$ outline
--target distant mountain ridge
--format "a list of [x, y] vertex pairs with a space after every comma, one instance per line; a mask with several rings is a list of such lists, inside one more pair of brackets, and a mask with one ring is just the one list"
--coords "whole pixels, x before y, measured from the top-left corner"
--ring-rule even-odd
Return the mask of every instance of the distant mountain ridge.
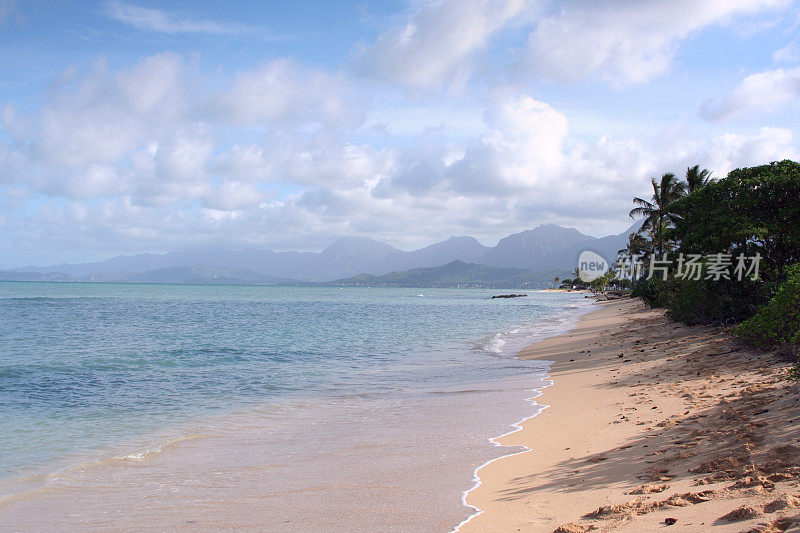
[[359, 272], [379, 274], [402, 270], [442, 265], [457, 260], [469, 263], [479, 262], [491, 248], [480, 244], [474, 237], [451, 237], [444, 241], [430, 245], [420, 249], [408, 252], [399, 251], [372, 262]]
[[345, 279], [337, 280], [323, 284], [329, 286], [366, 287], [415, 287], [438, 288], [524, 288], [534, 289], [549, 286], [552, 282], [554, 272], [544, 273], [523, 269], [495, 267], [459, 261], [454, 261], [440, 266], [414, 269], [386, 274], [380, 276], [364, 274]]
[[0, 280], [106, 281], [180, 283], [245, 283], [324, 282], [349, 278], [361, 274], [380, 276], [391, 273], [441, 266], [455, 262], [544, 273], [569, 273], [574, 270], [578, 255], [585, 249], [593, 250], [613, 262], [619, 249], [626, 245], [629, 234], [640, 227], [637, 223], [623, 233], [599, 238], [586, 235], [575, 229], [549, 224], [504, 237], [493, 247], [484, 246], [471, 236], [454, 237], [413, 251], [404, 251], [382, 242], [362, 237], [341, 237], [319, 252], [276, 252], [269, 250], [222, 250], [117, 256], [101, 262], [20, 268], [0, 273]]

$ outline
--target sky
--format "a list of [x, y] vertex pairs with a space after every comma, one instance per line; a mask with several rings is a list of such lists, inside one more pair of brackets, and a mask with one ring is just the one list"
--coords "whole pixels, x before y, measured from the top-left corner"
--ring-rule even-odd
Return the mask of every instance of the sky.
[[799, 157], [800, 89], [800, 3], [787, 0], [464, 0], [365, 2], [0, 0], [0, 268], [99, 260], [119, 254], [206, 249], [320, 250], [339, 236], [367, 236], [410, 250], [458, 235], [470, 235], [489, 246], [505, 235], [548, 223], [574, 227], [595, 237], [624, 231], [633, 221], [628, 217], [632, 196], [648, 196], [649, 178], [698, 164], [722, 178], [734, 168]]

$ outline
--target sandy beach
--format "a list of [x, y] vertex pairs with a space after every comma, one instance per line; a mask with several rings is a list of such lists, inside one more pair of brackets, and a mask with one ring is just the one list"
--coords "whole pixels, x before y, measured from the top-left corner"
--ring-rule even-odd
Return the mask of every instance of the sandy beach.
[[548, 406], [541, 414], [524, 422], [521, 430], [499, 439], [499, 444], [526, 446], [530, 451], [501, 458], [479, 470], [481, 484], [467, 495], [467, 502], [483, 511], [461, 526], [460, 532], [560, 531], [652, 531], [667, 527], [687, 531], [782, 531], [796, 528], [800, 520], [800, 417], [798, 385], [784, 380], [789, 363], [776, 354], [754, 353], [741, 348], [721, 328], [689, 327], [666, 319], [660, 310], [647, 309], [638, 299], [597, 303], [599, 309], [583, 317], [578, 327], [570, 333], [542, 341], [524, 350], [520, 356], [555, 361], [551, 368], [551, 384], [536, 401]]

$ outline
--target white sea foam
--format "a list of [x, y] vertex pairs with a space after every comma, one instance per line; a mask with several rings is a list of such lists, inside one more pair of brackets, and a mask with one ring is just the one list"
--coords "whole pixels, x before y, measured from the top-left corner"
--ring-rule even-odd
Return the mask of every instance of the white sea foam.
[[[553, 380], [548, 379], [539, 387], [528, 389], [535, 394], [526, 400], [536, 408], [534, 413], [510, 425], [511, 430], [498, 436], [488, 438], [489, 442], [496, 446], [510, 448], [525, 448], [520, 451], [505, 454], [489, 460], [477, 467], [473, 472], [473, 486], [462, 493], [461, 501], [464, 506], [475, 511], [471, 515], [457, 525], [450, 533], [456, 533], [466, 524], [476, 517], [480, 515], [485, 511], [467, 502], [469, 494], [482, 485], [480, 470], [498, 460], [531, 451], [528, 447], [516, 445], [511, 446], [501, 444], [497, 442], [504, 437], [522, 430], [524, 423], [538, 415], [549, 406], [540, 404], [534, 400], [542, 395], [545, 388], [554, 384]], [[538, 327], [534, 326], [530, 331], [535, 335], [527, 337], [530, 342], [565, 333], [575, 326], [581, 315], [589, 312], [594, 301], [584, 303], [569, 304], [566, 309], [582, 311], [579, 313], [556, 317], [553, 323]], [[545, 375], [549, 375], [550, 369], [549, 363]], [[508, 333], [517, 333], [521, 330], [513, 330]]]
[[473, 472], [473, 486], [462, 493], [461, 501], [464, 506], [473, 510], [475, 512], [457, 525], [450, 533], [456, 533], [467, 523], [484, 512], [476, 506], [469, 504], [467, 500], [469, 494], [482, 485], [482, 481], [479, 475], [480, 470], [498, 460], [508, 457], [528, 452], [532, 450], [524, 446], [511, 446], [501, 444], [497, 441], [508, 435], [515, 433], [523, 429], [523, 423], [536, 416], [549, 406], [539, 404], [534, 400], [542, 394], [543, 389], [553, 384], [553, 380], [545, 380], [543, 386], [529, 390], [535, 394], [526, 400], [539, 408], [535, 413], [520, 420], [510, 425], [512, 429], [505, 433], [498, 436], [489, 438], [489, 442], [495, 446], [511, 448], [525, 448], [520, 451], [503, 455], [489, 460], [477, 467]]

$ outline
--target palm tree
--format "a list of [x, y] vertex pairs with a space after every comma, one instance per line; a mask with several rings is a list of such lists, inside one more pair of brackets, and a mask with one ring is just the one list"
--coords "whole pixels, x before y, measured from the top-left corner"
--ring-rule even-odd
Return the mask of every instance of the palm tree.
[[646, 238], [639, 233], [631, 233], [625, 248], [618, 250], [618, 255], [626, 255], [631, 260], [631, 287], [635, 288], [636, 283], [638, 276], [638, 270], [634, 262], [634, 258], [646, 252], [648, 247], [648, 242]]
[[659, 183], [655, 178], [651, 178], [651, 184], [653, 188], [653, 195], [650, 201], [635, 196], [633, 203], [637, 206], [628, 213], [631, 218], [640, 217], [646, 217], [640, 230], [655, 230], [654, 248], [653, 252], [657, 248], [659, 256], [663, 254], [663, 230], [665, 225], [675, 219], [675, 215], [669, 209], [670, 205], [677, 199], [686, 194], [686, 184], [677, 180], [673, 173], [664, 173]]
[[614, 288], [615, 284], [618, 280], [617, 272], [611, 267], [603, 276], [605, 286], [608, 287]]
[[686, 180], [685, 185], [686, 189], [689, 194], [707, 185], [711, 179], [711, 171], [704, 169], [700, 170], [699, 165], [695, 165], [695, 166], [687, 168], [685, 176]]
[[558, 286], [560, 279], [558, 276], [555, 276], [554, 279], [554, 286], [557, 287], [559, 287]]

